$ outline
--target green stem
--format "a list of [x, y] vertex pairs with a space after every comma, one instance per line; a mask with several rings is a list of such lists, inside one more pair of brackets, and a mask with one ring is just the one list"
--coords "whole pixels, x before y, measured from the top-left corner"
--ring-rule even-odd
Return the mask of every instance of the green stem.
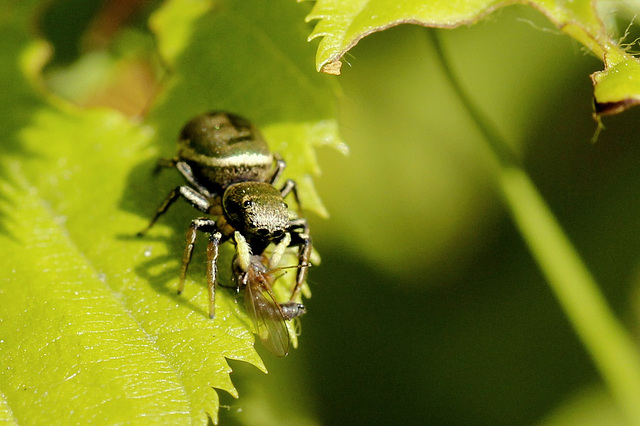
[[488, 144], [498, 166], [497, 182], [511, 215], [524, 240], [547, 280], [552, 290], [615, 398], [631, 423], [640, 425], [640, 355], [633, 340], [612, 312], [595, 281], [521, 164], [517, 156], [492, 123], [471, 100], [453, 72], [444, 52], [436, 30], [429, 30], [437, 54], [452, 87]]

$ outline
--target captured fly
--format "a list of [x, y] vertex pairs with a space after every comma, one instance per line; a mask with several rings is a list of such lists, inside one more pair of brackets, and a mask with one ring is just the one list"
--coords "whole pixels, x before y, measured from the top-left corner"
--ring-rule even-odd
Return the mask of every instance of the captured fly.
[[[304, 304], [289, 301], [283, 304], [278, 303], [272, 290], [273, 285], [278, 276], [274, 276], [283, 268], [270, 268], [273, 262], [278, 263], [282, 253], [276, 249], [271, 258], [251, 254], [249, 247], [241, 234], [236, 232], [237, 253], [233, 260], [232, 266], [233, 278], [239, 291], [244, 288], [244, 298], [246, 310], [254, 325], [259, 338], [266, 349], [274, 355], [280, 357], [288, 355], [290, 340], [289, 332], [286, 321], [307, 313]], [[287, 241], [281, 246], [286, 248]]]

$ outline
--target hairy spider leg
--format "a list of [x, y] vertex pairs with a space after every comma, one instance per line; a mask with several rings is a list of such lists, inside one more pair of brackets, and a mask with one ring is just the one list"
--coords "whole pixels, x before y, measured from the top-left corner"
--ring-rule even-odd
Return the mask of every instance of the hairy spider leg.
[[185, 179], [188, 183], [195, 187], [200, 194], [208, 198], [212, 198], [214, 196], [206, 187], [199, 183], [195, 176], [191, 167], [189, 164], [183, 161], [177, 161], [175, 167]]
[[192, 221], [187, 233], [186, 238], [185, 250], [183, 256], [178, 289], [178, 295], [184, 291], [187, 270], [192, 257], [193, 251], [196, 241], [198, 231], [210, 234], [207, 249], [207, 264], [206, 269], [209, 299], [209, 315], [212, 320], [215, 315], [215, 290], [217, 279], [217, 261], [219, 253], [219, 246], [222, 240], [223, 236], [218, 230], [215, 221], [207, 218], [199, 218]]
[[207, 280], [209, 296], [209, 316], [212, 320], [215, 316], [215, 293], [217, 281], [217, 261], [219, 253], [219, 245], [222, 239], [222, 234], [219, 232], [209, 233], [209, 240], [207, 248]]
[[277, 180], [281, 177], [282, 173], [286, 167], [286, 162], [278, 155], [280, 154], [274, 154], [274, 158], [275, 164], [274, 172], [269, 182], [273, 186]]
[[295, 181], [291, 179], [288, 179], [283, 186], [280, 191], [283, 198], [287, 196], [292, 192], [297, 205], [297, 212], [299, 217], [303, 217], [303, 211], [299, 196], [297, 190], [297, 186]]
[[303, 218], [291, 220], [288, 230], [291, 236], [291, 240], [290, 247], [298, 246], [298, 268], [296, 278], [296, 283], [289, 301], [293, 302], [297, 299], [302, 286], [306, 279], [309, 266], [309, 259], [311, 255], [312, 244], [307, 221]]
[[[286, 232], [284, 238], [279, 242], [277, 244], [271, 254], [271, 258], [268, 259], [268, 267], [271, 273], [281, 268], [278, 267], [285, 252], [286, 248], [290, 247], [292, 239], [290, 232]], [[302, 304], [291, 300], [288, 302], [280, 304], [285, 319], [290, 320], [306, 313], [306, 307]], [[308, 267], [308, 261], [306, 260], [301, 262], [299, 259], [298, 271], [303, 266]], [[297, 281], [301, 279], [303, 283], [307, 276], [302, 276], [302, 278], [297, 278]]]
[[158, 161], [156, 166], [153, 171], [155, 175], [165, 168], [176, 168], [186, 181], [191, 185], [201, 194], [211, 199], [213, 196], [206, 187], [201, 184], [196, 178], [190, 165], [186, 161], [181, 161], [177, 158], [171, 159], [165, 159], [161, 158]]
[[[290, 246], [299, 246], [298, 259], [298, 270], [296, 278], [296, 284], [292, 292], [290, 299], [291, 303], [297, 298], [308, 272], [309, 260], [311, 254], [312, 244], [307, 221], [303, 217], [291, 221], [288, 230], [292, 237], [292, 241]], [[298, 206], [298, 215], [302, 216], [302, 208], [297, 190], [297, 186], [294, 180], [288, 179], [285, 183], [280, 191], [283, 198], [292, 193]]]
[[[209, 234], [209, 241], [207, 249], [207, 278], [209, 297], [209, 315], [212, 319], [215, 315], [215, 287], [217, 279], [217, 260], [219, 252], [219, 245], [224, 237], [218, 229], [214, 220], [206, 218], [199, 218], [192, 221], [186, 235], [186, 241], [185, 250], [183, 256], [178, 289], [178, 294], [182, 293], [184, 289], [187, 270], [192, 257], [198, 231], [204, 232]], [[137, 235], [143, 235], [150, 229], [160, 216], [166, 212], [169, 207], [181, 196], [191, 205], [195, 208], [205, 213], [210, 213], [212, 205], [206, 197], [190, 187], [186, 186], [181, 186], [174, 189], [160, 206], [147, 228]]]
[[144, 236], [153, 226], [157, 221], [179, 197], [183, 197], [191, 206], [207, 214], [212, 206], [207, 198], [192, 188], [187, 186], [180, 186], [173, 189], [156, 211], [155, 214], [146, 228], [136, 234], [139, 236]]

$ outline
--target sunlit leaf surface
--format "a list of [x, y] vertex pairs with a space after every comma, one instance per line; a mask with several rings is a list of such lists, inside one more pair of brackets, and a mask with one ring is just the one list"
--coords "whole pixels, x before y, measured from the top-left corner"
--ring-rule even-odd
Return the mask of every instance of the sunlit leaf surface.
[[[237, 302], [233, 291], [218, 290], [215, 322], [208, 319], [203, 250], [197, 250], [183, 295], [175, 292], [186, 227], [198, 213], [183, 205], [172, 209], [144, 239], [136, 237], [167, 192], [181, 182], [176, 173], [151, 174], [157, 157], [174, 155], [178, 130], [189, 117], [212, 109], [237, 111], [261, 125], [274, 149], [292, 163], [287, 176], [307, 183], [318, 170], [311, 145], [337, 142], [334, 124], [330, 133], [316, 130], [333, 120], [333, 91], [306, 63], [312, 64], [312, 47], [305, 43], [304, 7], [282, 1], [269, 7], [220, 1], [193, 9], [190, 1], [168, 1], [151, 20], [170, 68], [164, 80], [163, 89], [148, 119], [141, 123], [109, 109], [80, 110], [45, 92], [37, 77], [48, 49], [30, 33], [39, 2], [4, 2], [0, 9], [0, 84], [3, 90], [0, 135], [0, 337], [0, 416], [27, 424], [125, 423], [152, 419], [156, 422], [205, 424], [209, 418], [217, 420], [218, 388], [237, 397], [226, 359], [243, 360], [265, 369], [253, 347], [254, 338], [242, 304]], [[310, 208], [323, 213], [323, 208], [311, 184], [301, 185], [301, 196]], [[228, 283], [230, 257], [228, 247], [221, 259], [222, 283]]]

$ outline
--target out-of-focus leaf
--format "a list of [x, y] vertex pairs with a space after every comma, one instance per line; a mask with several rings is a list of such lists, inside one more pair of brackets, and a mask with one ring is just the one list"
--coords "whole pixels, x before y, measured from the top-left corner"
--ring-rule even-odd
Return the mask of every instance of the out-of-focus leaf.
[[330, 74], [340, 74], [342, 56], [363, 38], [372, 33], [400, 24], [416, 24], [429, 27], [448, 28], [472, 24], [498, 8], [517, 3], [521, 3], [536, 8], [561, 30], [578, 41], [604, 62], [606, 69], [593, 75], [596, 115], [613, 114], [623, 111], [640, 102], [640, 64], [637, 59], [612, 38], [596, 12], [596, 2], [588, 0], [565, 1], [561, 0], [518, 1], [492, 0], [457, 1], [441, 0], [432, 1], [418, 0], [406, 1], [399, 4], [391, 0], [351, 0], [346, 2], [335, 0], [318, 0], [306, 20], [318, 22], [308, 38], [322, 38], [317, 51], [316, 62], [317, 69]]
[[621, 426], [628, 424], [623, 414], [610, 396], [604, 388], [594, 386], [582, 389], [578, 392], [570, 397], [539, 423], [539, 426], [568, 426], [572, 425], [593, 426], [603, 425], [614, 426], [618, 425]]

